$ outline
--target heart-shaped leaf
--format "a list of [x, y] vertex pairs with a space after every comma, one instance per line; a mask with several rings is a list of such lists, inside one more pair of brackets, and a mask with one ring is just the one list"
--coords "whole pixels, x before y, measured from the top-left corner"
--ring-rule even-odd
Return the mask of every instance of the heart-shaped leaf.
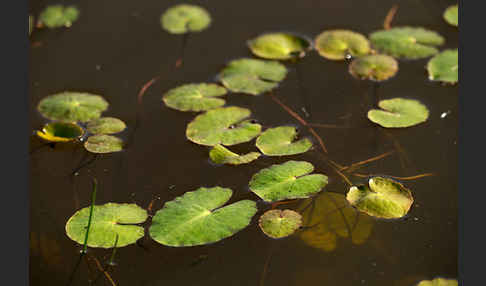
[[381, 52], [398, 58], [417, 59], [428, 57], [438, 53], [436, 46], [441, 46], [444, 42], [444, 38], [436, 32], [417, 27], [396, 27], [386, 30], [380, 30], [375, 32], [370, 35], [370, 40], [374, 48]]
[[118, 133], [122, 131], [126, 128], [126, 124], [121, 120], [117, 118], [109, 117], [104, 117], [100, 118], [94, 119], [88, 122], [87, 127], [88, 132], [89, 132], [93, 134], [113, 134]]
[[[87, 244], [89, 247], [112, 248], [117, 234], [118, 240], [117, 247], [122, 247], [134, 243], [139, 239], [144, 236], [144, 228], [136, 225], [144, 222], [148, 216], [145, 210], [134, 204], [107, 203], [103, 205], [94, 206]], [[86, 207], [76, 212], [66, 223], [66, 233], [70, 239], [80, 244], [84, 243], [89, 217], [90, 207]]]
[[272, 165], [271, 167], [264, 169], [253, 175], [249, 184], [250, 190], [267, 202], [272, 202], [290, 199], [305, 198], [317, 193], [327, 184], [328, 180], [327, 176], [320, 174], [315, 174], [309, 175], [314, 169], [313, 164], [302, 161], [288, 161], [279, 165]]
[[302, 222], [302, 218], [300, 214], [292, 210], [282, 210], [277, 209], [273, 210], [270, 210], [266, 212], [260, 217], [259, 221], [259, 225], [262, 231], [268, 236], [275, 239], [280, 238], [286, 237], [294, 233], [301, 226]]
[[346, 198], [350, 204], [354, 206], [359, 210], [372, 216], [389, 219], [402, 217], [407, 214], [413, 202], [411, 191], [406, 188], [400, 183], [388, 178], [378, 177], [369, 178], [368, 185], [352, 186], [347, 194]]
[[88, 140], [84, 144], [85, 149], [90, 152], [95, 153], [111, 153], [121, 151], [123, 148], [123, 142], [121, 139], [114, 136], [101, 134], [102, 135], [96, 135], [88, 137]]
[[48, 28], [69, 27], [78, 19], [79, 15], [79, 11], [76, 7], [72, 6], [54, 5], [50, 5], [41, 12], [39, 16], [39, 23], [48, 27]]
[[413, 126], [426, 121], [429, 114], [427, 107], [416, 100], [401, 98], [392, 98], [394, 99], [381, 100], [377, 105], [384, 110], [374, 109], [370, 110], [367, 115], [370, 120], [386, 128], [400, 128]]
[[368, 55], [360, 57], [352, 61], [352, 62], [349, 66], [349, 72], [355, 77], [359, 79], [366, 79], [374, 81], [383, 81], [388, 79], [394, 76], [398, 70], [398, 63], [393, 57], [385, 55], [376, 54], [374, 55]]
[[345, 60], [348, 56], [359, 57], [368, 54], [370, 51], [370, 44], [366, 37], [361, 34], [348, 30], [343, 30], [339, 29], [337, 30], [329, 30], [321, 32], [315, 39], [315, 45], [316, 49], [321, 56], [327, 59], [334, 60]]
[[168, 9], [162, 14], [160, 20], [162, 27], [170, 33], [175, 34], [181, 34], [189, 32], [199, 32], [205, 29], [210, 25], [211, 21], [211, 16], [207, 10], [199, 6], [195, 5], [183, 4], [179, 4]]
[[296, 127], [286, 126], [280, 126], [282, 127], [271, 128], [266, 130], [257, 138], [256, 143], [257, 148], [264, 154], [270, 156], [274, 156], [291, 155], [303, 153], [309, 150], [313, 146], [309, 139], [305, 138], [295, 142], [293, 142], [297, 135]]
[[435, 81], [439, 81], [447, 83], [456, 83], [458, 80], [458, 71], [459, 67], [458, 62], [458, 49], [453, 50], [444, 50], [439, 54], [435, 56], [428, 62], [427, 66], [427, 70], [429, 75], [429, 79]]
[[248, 41], [248, 46], [252, 52], [254, 54], [259, 57], [267, 59], [286, 60], [299, 57], [303, 57], [311, 45], [307, 40], [296, 35], [285, 33], [267, 33], [259, 36], [253, 39]]
[[37, 131], [36, 134], [41, 138], [47, 141], [52, 142], [67, 142], [72, 141], [83, 136], [84, 132], [83, 128], [78, 125], [74, 123], [66, 122], [52, 122], [45, 125], [41, 131]]
[[213, 147], [210, 151], [209, 154], [211, 161], [217, 164], [225, 164], [236, 165], [245, 164], [253, 161], [257, 159], [261, 154], [257, 152], [251, 152], [244, 155], [240, 155], [233, 152], [219, 144]]
[[222, 207], [232, 196], [232, 189], [218, 187], [208, 188], [201, 187], [195, 191], [187, 192], [182, 196], [178, 197], [172, 201], [165, 203], [164, 207], [156, 213], [152, 220], [152, 224], [149, 230], [150, 236], [156, 241], [164, 245], [176, 247], [202, 245], [216, 242], [233, 235], [237, 232], [248, 226], [252, 218], [257, 210], [255, 202], [248, 200], [242, 200], [232, 204]]
[[248, 109], [232, 106], [210, 110], [196, 117], [193, 121], [188, 124], [186, 131], [186, 137], [191, 141], [197, 144], [209, 146], [220, 144], [228, 146], [250, 141], [260, 133], [261, 129], [261, 125], [247, 121], [242, 121], [250, 116], [252, 112]]
[[226, 89], [216, 84], [210, 84], [202, 83], [200, 84], [186, 84], [175, 88], [168, 91], [162, 98], [164, 102], [168, 107], [181, 111], [203, 111], [223, 106], [225, 103], [224, 99], [219, 98], [227, 93]]

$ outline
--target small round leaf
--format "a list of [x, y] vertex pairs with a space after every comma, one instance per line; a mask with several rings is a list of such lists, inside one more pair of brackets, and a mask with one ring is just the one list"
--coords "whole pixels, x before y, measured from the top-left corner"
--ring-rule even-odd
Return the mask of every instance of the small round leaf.
[[114, 136], [101, 134], [103, 135], [96, 135], [89, 137], [87, 141], [84, 144], [85, 149], [90, 152], [95, 153], [111, 153], [121, 151], [123, 148], [123, 142], [121, 139]]
[[200, 84], [186, 84], [170, 90], [164, 94], [162, 99], [168, 107], [181, 111], [204, 111], [222, 106], [225, 104], [225, 100], [217, 98], [226, 94], [228, 90], [216, 84], [210, 84], [202, 83]]
[[[123, 247], [134, 243], [139, 239], [144, 236], [144, 228], [136, 225], [144, 222], [148, 216], [145, 210], [134, 204], [107, 203], [103, 205], [95, 205], [93, 211], [92, 219], [89, 232], [87, 245], [90, 247], [113, 248], [117, 233], [118, 237], [117, 247]], [[71, 216], [67, 222], [65, 227], [67, 236], [72, 240], [80, 244], [84, 243], [89, 217], [90, 207], [85, 207]]]
[[259, 36], [253, 39], [248, 41], [248, 46], [252, 52], [254, 54], [259, 57], [267, 59], [286, 60], [298, 57], [303, 57], [311, 45], [307, 40], [302, 37], [286, 33], [267, 33]]
[[439, 81], [453, 84], [458, 81], [458, 67], [459, 69], [458, 60], [458, 49], [453, 50], [447, 50], [443, 51], [439, 54], [430, 59], [427, 65], [427, 70], [429, 75], [429, 79], [433, 81]]
[[79, 10], [73, 6], [69, 6], [65, 7], [62, 5], [52, 5], [47, 7], [41, 12], [39, 16], [39, 20], [40, 24], [47, 26], [48, 28], [69, 27], [78, 19], [79, 15]]
[[261, 154], [257, 152], [251, 152], [244, 155], [240, 155], [233, 152], [219, 144], [213, 147], [210, 151], [209, 154], [211, 161], [217, 164], [225, 164], [236, 165], [245, 164], [253, 161], [257, 159]]
[[78, 125], [74, 123], [66, 122], [52, 122], [45, 125], [41, 131], [37, 131], [36, 134], [41, 138], [47, 141], [52, 142], [67, 142], [72, 141], [83, 136], [84, 132], [83, 128]]
[[126, 128], [126, 124], [121, 120], [117, 118], [109, 117], [104, 117], [95, 119], [89, 121], [87, 125], [87, 129], [90, 133], [95, 134], [113, 134], [118, 133], [122, 131]]
[[347, 194], [346, 198], [350, 204], [356, 207], [360, 211], [376, 217], [388, 219], [402, 217], [407, 214], [413, 202], [411, 191], [406, 188], [400, 183], [388, 178], [378, 177], [369, 178], [368, 184], [369, 186], [364, 185], [358, 186], [352, 186]]
[[378, 55], [367, 55], [353, 60], [349, 67], [349, 72], [355, 77], [359, 79], [366, 79], [374, 81], [383, 81], [388, 79], [394, 76], [398, 70], [398, 63], [393, 57], [385, 55]]
[[274, 210], [270, 210], [266, 212], [260, 217], [259, 221], [259, 225], [262, 231], [268, 236], [275, 239], [280, 238], [286, 237], [294, 233], [302, 224], [302, 216], [298, 213], [292, 210], [280, 210], [276, 209]]
[[175, 34], [181, 34], [189, 32], [199, 32], [205, 29], [210, 25], [211, 21], [211, 16], [207, 10], [199, 6], [195, 5], [183, 4], [179, 4], [168, 9], [162, 14], [160, 19], [162, 27], [170, 33]]
[[447, 23], [454, 26], [458, 26], [458, 5], [450, 5], [444, 12], [443, 17]]
[[424, 280], [418, 283], [416, 286], [458, 286], [458, 281], [455, 279], [451, 279], [441, 278], [439, 277], [432, 280]]
[[348, 30], [330, 30], [320, 33], [315, 39], [315, 48], [322, 57], [332, 60], [344, 60], [349, 54], [353, 57], [359, 57], [368, 54], [370, 51], [370, 44], [366, 37], [361, 34]]
[[313, 146], [309, 139], [305, 138], [295, 142], [292, 141], [297, 137], [297, 132], [295, 127], [287, 126], [280, 126], [282, 127], [270, 128], [265, 131], [257, 138], [256, 143], [256, 147], [264, 154], [270, 156], [276, 156], [291, 155], [303, 153], [309, 150]]
[[377, 105], [384, 110], [374, 109], [370, 110], [367, 115], [369, 120], [386, 128], [401, 128], [413, 126], [424, 122], [428, 119], [429, 112], [426, 106], [416, 100], [401, 98], [392, 98], [394, 99], [381, 100]]

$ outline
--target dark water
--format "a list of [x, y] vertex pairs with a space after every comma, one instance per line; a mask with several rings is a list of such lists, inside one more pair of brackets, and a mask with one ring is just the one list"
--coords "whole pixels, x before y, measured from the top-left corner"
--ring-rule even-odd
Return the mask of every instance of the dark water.
[[[144, 94], [143, 113], [131, 145], [123, 152], [103, 156], [73, 177], [69, 175], [82, 159], [89, 160], [90, 155], [79, 146], [60, 146], [40, 149], [31, 156], [30, 229], [31, 237], [30, 285], [65, 285], [76, 262], [80, 247], [64, 234], [66, 220], [78, 209], [90, 205], [91, 177], [97, 177], [99, 184], [97, 203], [116, 202], [133, 202], [145, 208], [155, 197], [154, 210], [161, 208], [163, 203], [201, 186], [221, 186], [233, 189], [234, 194], [230, 202], [242, 199], [258, 200], [247, 188], [252, 175], [262, 168], [291, 159], [310, 161], [316, 168], [316, 172], [327, 174], [331, 180], [325, 191], [346, 194], [348, 187], [324, 161], [318, 148], [301, 155], [278, 158], [262, 158], [251, 164], [238, 166], [214, 166], [208, 162], [208, 148], [196, 145], [185, 139], [185, 127], [196, 115], [167, 109], [160, 100], [164, 92], [183, 83], [212, 81], [220, 69], [232, 58], [251, 56], [245, 44], [246, 40], [266, 31], [290, 31], [313, 37], [325, 29], [344, 28], [367, 34], [382, 27], [384, 17], [394, 3], [400, 4], [392, 25], [423, 26], [438, 32], [446, 38], [445, 49], [458, 47], [458, 29], [448, 26], [441, 18], [444, 9], [456, 1], [355, 1], [349, 0], [315, 1], [189, 1], [208, 8], [214, 21], [207, 31], [190, 35], [182, 68], [175, 69], [174, 64], [180, 52], [182, 38], [165, 32], [160, 28], [159, 17], [164, 10], [180, 1], [117, 1], [100, 0], [76, 2], [82, 13], [79, 20], [68, 30], [36, 30], [32, 36], [30, 56], [31, 129], [39, 129], [45, 122], [35, 108], [40, 99], [50, 94], [66, 90], [91, 92], [103, 95], [110, 103], [110, 109], [104, 115], [117, 117], [127, 122], [129, 129], [122, 134], [126, 139], [134, 128], [136, 116], [136, 97], [142, 85], [157, 75], [161, 78]], [[437, 276], [457, 278], [457, 158], [458, 88], [428, 82], [425, 67], [427, 60], [400, 61], [397, 76], [378, 86], [377, 98], [407, 97], [421, 100], [431, 110], [427, 123], [409, 129], [384, 131], [366, 120], [366, 112], [374, 102], [372, 83], [353, 79], [347, 71], [347, 63], [327, 61], [312, 51], [298, 64], [307, 100], [299, 96], [296, 65], [287, 64], [291, 71], [274, 95], [300, 113], [306, 101], [313, 123], [345, 125], [351, 128], [315, 128], [326, 144], [331, 159], [345, 166], [393, 150], [398, 143], [404, 151], [367, 165], [357, 171], [364, 174], [382, 174], [403, 177], [432, 172], [435, 176], [404, 182], [413, 192], [415, 201], [406, 219], [390, 221], [372, 219], [372, 232], [363, 244], [353, 244], [349, 238], [337, 238], [335, 250], [327, 252], [307, 245], [297, 235], [281, 240], [268, 239], [257, 227], [257, 217], [270, 206], [261, 204], [252, 224], [232, 237], [211, 245], [186, 248], [165, 247], [148, 238], [137, 245], [119, 248], [116, 259], [117, 265], [110, 274], [117, 285], [344, 285], [406, 286]], [[298, 126], [302, 136], [311, 135], [266, 95], [256, 96], [232, 94], [226, 97], [228, 104], [251, 108], [254, 118], [266, 127], [288, 124]], [[109, 250], [91, 249], [88, 263], [82, 262], [72, 285], [85, 285], [98, 274], [93, 256], [103, 262], [111, 255]], [[38, 15], [41, 9], [55, 1], [31, 1], [31, 14]], [[237, 151], [253, 150], [253, 142], [235, 147]], [[31, 149], [43, 144], [36, 137], [31, 138]], [[350, 175], [353, 183], [362, 183], [365, 179]], [[111, 285], [102, 276], [97, 285]], [[283, 207], [298, 208], [297, 203]]]

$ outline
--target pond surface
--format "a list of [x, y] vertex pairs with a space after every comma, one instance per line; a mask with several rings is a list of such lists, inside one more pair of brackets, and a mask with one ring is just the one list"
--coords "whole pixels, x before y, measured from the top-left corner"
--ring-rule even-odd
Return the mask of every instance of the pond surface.
[[[185, 136], [186, 126], [196, 114], [168, 109], [160, 99], [165, 91], [185, 83], [211, 82], [229, 60], [251, 56], [245, 41], [266, 31], [290, 31], [313, 38], [323, 30], [339, 28], [350, 29], [366, 35], [382, 27], [385, 16], [394, 2], [400, 4], [392, 26], [422, 26], [440, 33], [447, 41], [441, 49], [458, 48], [458, 30], [441, 19], [444, 9], [456, 1], [378, 1], [310, 1], [189, 1], [204, 7], [212, 14], [213, 22], [209, 29], [189, 35], [182, 67], [174, 68], [180, 53], [183, 37], [169, 34], [161, 29], [159, 19], [162, 12], [176, 3], [172, 1], [76, 1], [81, 13], [79, 20], [69, 29], [35, 30], [31, 36], [30, 67], [30, 109], [32, 130], [40, 129], [46, 121], [36, 110], [37, 103], [47, 95], [67, 90], [84, 91], [102, 95], [110, 102], [110, 109], [103, 115], [121, 118], [129, 127], [121, 135], [127, 140], [134, 133], [130, 146], [122, 152], [101, 156], [71, 177], [71, 172], [83, 161], [89, 161], [91, 156], [82, 147], [62, 146], [40, 148], [31, 155], [30, 170], [30, 277], [31, 285], [65, 285], [76, 263], [81, 247], [65, 235], [65, 222], [75, 211], [90, 204], [92, 176], [98, 179], [97, 205], [109, 202], [133, 202], [145, 208], [153, 201], [153, 210], [159, 210], [165, 202], [201, 186], [219, 186], [231, 188], [234, 192], [231, 202], [243, 199], [260, 200], [247, 188], [251, 176], [263, 168], [290, 160], [303, 160], [313, 163], [317, 172], [329, 175], [329, 184], [320, 195], [330, 192], [346, 195], [349, 187], [325, 162], [317, 143], [307, 130], [266, 95], [256, 96], [233, 94], [226, 96], [227, 104], [250, 108], [254, 118], [265, 127], [292, 125], [298, 127], [301, 136], [312, 138], [315, 147], [305, 154], [280, 157], [263, 157], [248, 165], [232, 166], [216, 166], [208, 161], [208, 148], [191, 143]], [[436, 175], [402, 182], [413, 192], [414, 203], [406, 218], [397, 220], [371, 219], [371, 233], [360, 245], [338, 236], [334, 249], [326, 251], [308, 245], [297, 234], [277, 241], [266, 237], [257, 224], [258, 217], [271, 206], [258, 202], [259, 211], [249, 226], [234, 236], [210, 245], [184, 248], [173, 248], [160, 245], [148, 237], [135, 244], [117, 250], [115, 267], [109, 272], [116, 285], [339, 285], [405, 286], [438, 276], [457, 278], [457, 162], [458, 88], [429, 82], [425, 68], [428, 59], [399, 62], [399, 71], [395, 77], [377, 86], [367, 81], [356, 80], [348, 72], [348, 63], [325, 60], [313, 51], [296, 64], [286, 64], [291, 72], [272, 94], [312, 123], [329, 124], [347, 128], [315, 128], [329, 150], [328, 157], [344, 166], [392, 151], [391, 155], [355, 170], [361, 174], [379, 174], [404, 177], [427, 173]], [[383, 129], [367, 120], [366, 114], [376, 100], [395, 97], [417, 98], [430, 109], [430, 117], [424, 124], [400, 130]], [[110, 257], [110, 250], [90, 249], [87, 261], [81, 263], [71, 285], [86, 285], [98, 275], [95, 257], [102, 263]], [[135, 134], [137, 95], [141, 87], [156, 75], [161, 77], [144, 94], [141, 114]], [[30, 13], [36, 15], [52, 1], [31, 1]], [[254, 150], [254, 141], [231, 148], [239, 152]], [[43, 144], [39, 139], [31, 136], [31, 150]], [[348, 175], [354, 184], [365, 183], [365, 178]], [[277, 208], [301, 208], [300, 201]], [[112, 285], [102, 276], [96, 285]], [[300, 73], [303, 90], [299, 86], [297, 68]], [[311, 117], [306, 117], [301, 108], [305, 108]]]

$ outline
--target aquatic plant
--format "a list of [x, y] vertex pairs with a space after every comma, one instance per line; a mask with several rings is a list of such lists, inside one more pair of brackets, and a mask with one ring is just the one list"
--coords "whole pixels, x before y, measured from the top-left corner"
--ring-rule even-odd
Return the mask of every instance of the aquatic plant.
[[74, 6], [54, 5], [50, 5], [45, 8], [40, 14], [38, 20], [38, 24], [45, 26], [49, 28], [70, 27], [78, 18], [80, 13], [78, 9]]
[[321, 56], [330, 60], [342, 60], [353, 57], [359, 57], [367, 54], [371, 51], [368, 39], [363, 34], [348, 30], [337, 29], [335, 30], [327, 30], [320, 33], [314, 40], [316, 49]]
[[302, 224], [302, 216], [298, 213], [292, 210], [270, 210], [264, 213], [259, 219], [259, 226], [262, 231], [268, 236], [272, 238], [281, 238], [286, 237], [294, 233]]
[[428, 119], [429, 112], [426, 106], [416, 100], [401, 98], [392, 98], [394, 99], [381, 100], [377, 105], [384, 110], [374, 109], [370, 110], [367, 115], [369, 120], [386, 128], [400, 128], [413, 126], [424, 122]]
[[285, 33], [266, 33], [248, 41], [247, 44], [253, 54], [261, 58], [279, 60], [286, 60], [298, 58], [304, 56], [306, 52], [312, 48], [311, 42], [302, 37], [293, 34]]
[[457, 83], [458, 79], [459, 66], [458, 59], [458, 49], [451, 50], [445, 50], [435, 56], [429, 60], [426, 67], [430, 80], [434, 81], [438, 81], [452, 84]]

